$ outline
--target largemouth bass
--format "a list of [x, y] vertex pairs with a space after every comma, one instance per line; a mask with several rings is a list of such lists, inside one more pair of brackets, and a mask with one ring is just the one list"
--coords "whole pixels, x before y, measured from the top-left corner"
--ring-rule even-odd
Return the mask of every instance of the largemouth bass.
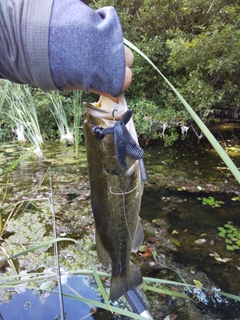
[[111, 280], [110, 297], [113, 302], [128, 291], [134, 289], [142, 283], [142, 276], [140, 271], [130, 260], [130, 255], [133, 250], [137, 250], [143, 241], [143, 231], [139, 219], [139, 214], [143, 190], [143, 186], [140, 169], [140, 164], [137, 153], [141, 150], [137, 142], [137, 136], [133, 122], [129, 113], [125, 98], [122, 96], [116, 110], [113, 102], [107, 98], [101, 97], [98, 103], [93, 104], [85, 103], [85, 112], [86, 118], [84, 124], [84, 130], [86, 143], [88, 167], [91, 191], [91, 203], [95, 221], [96, 229], [96, 246], [99, 259], [102, 264], [107, 268], [111, 262], [112, 275]]

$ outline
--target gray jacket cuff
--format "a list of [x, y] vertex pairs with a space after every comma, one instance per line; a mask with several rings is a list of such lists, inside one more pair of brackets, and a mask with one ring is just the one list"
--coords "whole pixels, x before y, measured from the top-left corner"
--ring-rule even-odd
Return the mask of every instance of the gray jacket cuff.
[[26, 51], [26, 58], [31, 76], [33, 84], [42, 89], [43, 90], [58, 90], [54, 83], [51, 74], [49, 60], [49, 29], [50, 19], [52, 8], [52, 4], [53, 0], [44, 0], [38, 1], [34, 0], [30, 0], [28, 7], [26, 11], [26, 22], [25, 30], [24, 39]]
[[43, 0], [39, 1], [33, 0], [5, 0], [0, 2], [0, 19], [1, 23], [0, 42], [0, 71], [1, 77], [17, 83], [21, 83], [30, 84], [39, 87], [44, 90], [52, 90], [57, 89], [52, 79], [49, 63], [49, 50], [48, 46], [49, 34], [49, 25], [51, 14], [53, 0]]

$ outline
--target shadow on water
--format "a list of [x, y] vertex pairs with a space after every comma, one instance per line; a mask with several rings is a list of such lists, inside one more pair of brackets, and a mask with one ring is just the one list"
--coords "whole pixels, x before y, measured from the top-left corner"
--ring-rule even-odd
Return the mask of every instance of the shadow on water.
[[[145, 161], [149, 176], [143, 197], [141, 213], [145, 234], [144, 245], [155, 251], [158, 263], [151, 254], [144, 256], [136, 255], [132, 257], [141, 269], [144, 276], [151, 276], [169, 280], [182, 281], [181, 276], [188, 284], [194, 284], [194, 279], [199, 280], [205, 287], [215, 289], [219, 288], [223, 291], [239, 295], [240, 271], [240, 259], [239, 250], [230, 251], [226, 249], [225, 239], [219, 236], [218, 228], [230, 223], [240, 230], [239, 202], [231, 199], [239, 196], [239, 186], [216, 154], [209, 147], [185, 143], [173, 148], [155, 148], [146, 150]], [[2, 246], [10, 255], [38, 242], [52, 237], [52, 224], [48, 201], [50, 191], [48, 169], [51, 165], [51, 170], [55, 201], [57, 236], [74, 238], [79, 242], [80, 249], [73, 244], [66, 242], [59, 245], [61, 267], [67, 270], [89, 269], [89, 256], [95, 266], [100, 269], [94, 245], [94, 227], [90, 204], [85, 153], [84, 148], [80, 149], [79, 159], [75, 159], [73, 148], [68, 148], [53, 144], [46, 144], [44, 148], [45, 161], [40, 162], [33, 159], [29, 159], [17, 167], [1, 184], [2, 192], [7, 185], [7, 197], [1, 209], [4, 222], [13, 208], [5, 209], [9, 204], [23, 201], [27, 205], [15, 210], [3, 236]], [[228, 300], [209, 291], [199, 290], [190, 294], [192, 298], [198, 297], [200, 302], [193, 306], [188, 302], [175, 298], [146, 291], [150, 311], [156, 319], [162, 320], [171, 314], [176, 314], [179, 320], [192, 319], [231, 320], [240, 318], [239, 305], [233, 300]], [[1, 307], [0, 312], [4, 320], [23, 319], [59, 319], [59, 303], [57, 294], [24, 290], [20, 295], [15, 287], [11, 290], [0, 290]], [[14, 262], [18, 272], [42, 272], [46, 269], [55, 265], [51, 247], [46, 249], [32, 254], [28, 253], [25, 258]], [[73, 289], [86, 298], [101, 300], [92, 278], [74, 275], [68, 278], [67, 287], [63, 285], [64, 292], [69, 293]], [[70, 298], [64, 298], [66, 319], [75, 320], [83, 318], [91, 312], [92, 307]], [[1, 146], [0, 164], [7, 165], [6, 160], [11, 161], [17, 157], [19, 153], [14, 146]], [[93, 315], [89, 315], [88, 319], [129, 319], [100, 310]], [[219, 201], [220, 207], [212, 207], [202, 202], [204, 198], [208, 199], [211, 195], [215, 202]], [[9, 265], [5, 264], [1, 269], [1, 276], [14, 274]], [[233, 159], [240, 167], [240, 153]], [[227, 262], [217, 261], [215, 253], [221, 258], [227, 258]], [[120, 304], [124, 308], [128, 307], [123, 299]], [[195, 243], [200, 239], [204, 239], [203, 244]], [[51, 290], [56, 289], [56, 283], [51, 285]], [[0, 259], [5, 258], [4, 254], [0, 251]], [[105, 288], [109, 293], [109, 281]]]

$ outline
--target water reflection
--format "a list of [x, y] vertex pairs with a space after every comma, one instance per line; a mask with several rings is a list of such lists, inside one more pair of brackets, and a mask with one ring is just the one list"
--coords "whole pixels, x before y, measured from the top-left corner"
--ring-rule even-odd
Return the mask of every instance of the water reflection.
[[[45, 292], [41, 294], [37, 293], [34, 294], [32, 290], [27, 290], [23, 293], [19, 294], [14, 294], [10, 302], [6, 304], [2, 304], [0, 310], [3, 320], [42, 320], [42, 319], [55, 320], [60, 319], [59, 310], [59, 300], [58, 289], [56, 286], [53, 290], [57, 293], [49, 293]], [[87, 277], [83, 276], [73, 276], [68, 279], [67, 286], [63, 284], [63, 293], [74, 295], [74, 291], [84, 293], [84, 298], [93, 300], [100, 301], [96, 291], [96, 288], [92, 286], [91, 280]], [[88, 319], [93, 319], [90, 314], [92, 313], [92, 307], [78, 300], [64, 296], [63, 298], [65, 313], [65, 319], [74, 320], [81, 319], [89, 315]]]

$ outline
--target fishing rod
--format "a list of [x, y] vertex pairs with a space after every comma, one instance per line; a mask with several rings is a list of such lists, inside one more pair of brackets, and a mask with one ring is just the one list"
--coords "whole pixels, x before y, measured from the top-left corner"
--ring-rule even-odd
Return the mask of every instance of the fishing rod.
[[153, 319], [148, 310], [145, 304], [136, 289], [132, 290], [130, 290], [124, 294], [125, 297], [130, 305], [132, 309], [135, 313], [140, 315], [148, 319]]

